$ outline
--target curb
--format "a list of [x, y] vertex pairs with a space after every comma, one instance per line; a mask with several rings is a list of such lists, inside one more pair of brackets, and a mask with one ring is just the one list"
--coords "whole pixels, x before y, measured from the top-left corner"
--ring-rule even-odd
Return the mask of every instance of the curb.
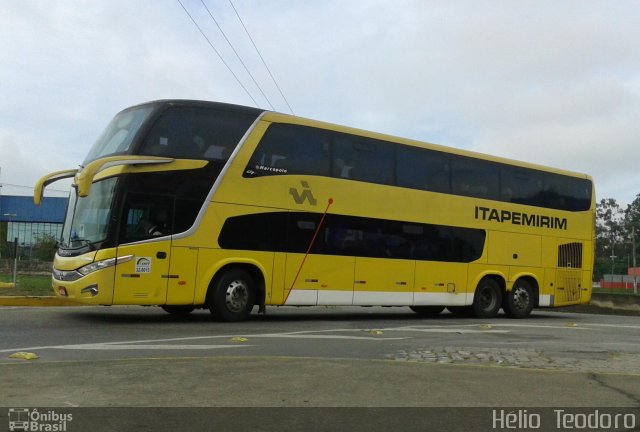
[[33, 307], [56, 306], [81, 306], [83, 304], [77, 303], [51, 296], [0, 296], [0, 306], [24, 306]]

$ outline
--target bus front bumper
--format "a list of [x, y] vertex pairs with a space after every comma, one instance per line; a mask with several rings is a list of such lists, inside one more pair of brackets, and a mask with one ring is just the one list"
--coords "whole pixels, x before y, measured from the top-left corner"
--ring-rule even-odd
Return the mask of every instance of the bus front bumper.
[[111, 305], [113, 302], [113, 292], [114, 268], [106, 268], [81, 277], [76, 280], [62, 280], [66, 274], [54, 268], [52, 279], [52, 287], [56, 297], [84, 304], [105, 305]]

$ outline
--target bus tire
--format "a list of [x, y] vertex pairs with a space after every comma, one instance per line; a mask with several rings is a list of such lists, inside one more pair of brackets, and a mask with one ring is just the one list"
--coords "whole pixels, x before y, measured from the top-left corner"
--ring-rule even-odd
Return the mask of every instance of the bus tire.
[[476, 288], [472, 307], [474, 314], [477, 318], [492, 318], [496, 317], [502, 305], [502, 291], [498, 283], [493, 278], [483, 278]]
[[220, 321], [229, 322], [233, 322], [245, 320], [250, 314], [254, 305], [256, 292], [254, 279], [245, 271], [237, 268], [234, 268], [224, 271], [221, 276], [217, 278], [213, 286], [213, 293], [209, 297], [209, 309], [215, 319]]
[[433, 317], [438, 315], [446, 308], [443, 306], [410, 306], [411, 310], [421, 316], [426, 317]]
[[169, 313], [173, 315], [186, 315], [190, 314], [194, 309], [195, 311], [195, 307], [191, 305], [161, 305], [161, 307], [164, 311]]
[[529, 316], [534, 306], [534, 301], [533, 290], [529, 281], [520, 278], [514, 285], [511, 291], [507, 292], [503, 302], [503, 309], [508, 317], [517, 319]]

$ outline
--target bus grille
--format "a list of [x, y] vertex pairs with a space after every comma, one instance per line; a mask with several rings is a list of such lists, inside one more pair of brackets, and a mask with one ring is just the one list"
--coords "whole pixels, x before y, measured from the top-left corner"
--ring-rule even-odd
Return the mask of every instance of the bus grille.
[[579, 303], [581, 298], [581, 272], [573, 270], [558, 270], [557, 275], [557, 285], [555, 302], [557, 305]]
[[575, 242], [573, 243], [563, 244], [558, 247], [558, 268], [568, 268], [581, 269], [582, 267], [583, 247], [582, 243]]
[[581, 297], [581, 273], [583, 258], [583, 244], [578, 242], [565, 243], [558, 246], [558, 261], [557, 280], [555, 304], [559, 305], [580, 303]]

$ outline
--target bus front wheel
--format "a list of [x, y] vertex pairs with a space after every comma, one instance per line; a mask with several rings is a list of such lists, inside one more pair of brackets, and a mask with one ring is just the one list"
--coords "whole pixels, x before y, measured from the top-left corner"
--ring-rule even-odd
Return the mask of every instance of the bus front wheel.
[[255, 300], [255, 283], [252, 277], [245, 271], [241, 269], [231, 269], [224, 272], [216, 281], [213, 287], [214, 292], [210, 295], [208, 304], [210, 311], [216, 320], [229, 322], [245, 320], [250, 314], [253, 308]]
[[476, 289], [472, 306], [473, 311], [476, 317], [481, 318], [492, 318], [497, 316], [498, 312], [502, 305], [502, 291], [498, 283], [493, 278], [486, 278], [481, 280]]
[[515, 318], [524, 318], [530, 315], [534, 305], [533, 291], [529, 282], [525, 280], [518, 280], [514, 285], [511, 291], [507, 292], [503, 304], [503, 308], [508, 317]]

